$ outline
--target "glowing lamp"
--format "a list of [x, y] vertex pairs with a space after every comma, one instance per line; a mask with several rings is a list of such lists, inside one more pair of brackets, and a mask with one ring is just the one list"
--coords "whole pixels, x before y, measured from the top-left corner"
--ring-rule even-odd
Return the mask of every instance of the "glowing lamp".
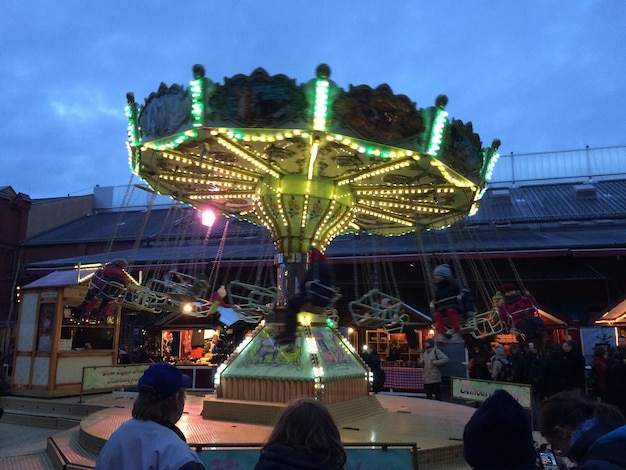
[[201, 215], [202, 219], [202, 223], [204, 226], [211, 227], [215, 221], [216, 217], [215, 213], [211, 210], [204, 210]]

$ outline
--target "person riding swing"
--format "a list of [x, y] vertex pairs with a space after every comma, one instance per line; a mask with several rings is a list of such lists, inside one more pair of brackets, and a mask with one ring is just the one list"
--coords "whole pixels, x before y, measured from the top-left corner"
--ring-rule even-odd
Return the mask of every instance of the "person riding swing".
[[336, 294], [334, 287], [334, 281], [332, 273], [326, 261], [325, 255], [317, 248], [312, 248], [309, 253], [310, 266], [300, 285], [299, 292], [288, 299], [285, 311], [285, 327], [279, 334], [274, 337], [274, 341], [278, 344], [290, 344], [295, 341], [297, 325], [297, 314], [308, 304], [317, 307], [326, 308], [335, 300]]
[[[468, 291], [462, 288], [452, 276], [451, 268], [447, 264], [437, 265], [433, 272], [434, 282], [435, 286], [434, 291], [434, 299], [431, 303], [431, 309], [437, 333], [436, 342], [464, 343], [464, 341], [461, 335], [461, 329], [459, 316], [463, 314], [469, 315], [473, 310], [473, 306]], [[448, 340], [444, 323], [446, 316], [452, 327], [453, 331], [452, 337]]]
[[509, 283], [505, 283], [501, 288], [501, 292], [503, 296], [498, 305], [498, 315], [502, 321], [507, 321], [512, 320], [514, 326], [520, 333], [517, 338], [522, 342], [538, 341], [541, 345], [547, 336], [547, 329], [545, 324], [539, 316], [536, 298], [526, 289], [523, 293], [515, 284]]

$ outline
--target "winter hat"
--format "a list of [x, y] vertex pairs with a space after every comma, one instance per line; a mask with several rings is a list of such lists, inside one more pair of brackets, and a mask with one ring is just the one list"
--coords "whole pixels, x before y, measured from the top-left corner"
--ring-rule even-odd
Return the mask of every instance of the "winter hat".
[[427, 347], [434, 347], [435, 342], [434, 342], [433, 338], [429, 338], [425, 340], [426, 346]]
[[502, 294], [506, 294], [509, 292], [513, 291], [517, 291], [518, 289], [516, 285], [512, 283], [506, 283], [502, 285], [501, 290]]
[[496, 390], [480, 407], [472, 416], [466, 425], [463, 435], [463, 449], [464, 457], [468, 464], [475, 469], [515, 468], [520, 470], [531, 469], [537, 469], [536, 462], [536, 450], [533, 443], [533, 438], [529, 413], [505, 390]]
[[159, 399], [166, 399], [172, 397], [183, 387], [187, 388], [191, 386], [192, 382], [189, 376], [181, 373], [179, 369], [167, 362], [159, 362], [152, 365], [145, 370], [138, 383], [139, 390], [152, 390]]
[[126, 269], [128, 266], [128, 261], [122, 258], [118, 258], [113, 260], [112, 263], [113, 264], [123, 269]]
[[434, 272], [433, 270], [433, 275], [439, 275], [446, 278], [450, 278], [451, 276], [451, 271], [450, 267], [446, 264], [442, 264], [435, 267]]

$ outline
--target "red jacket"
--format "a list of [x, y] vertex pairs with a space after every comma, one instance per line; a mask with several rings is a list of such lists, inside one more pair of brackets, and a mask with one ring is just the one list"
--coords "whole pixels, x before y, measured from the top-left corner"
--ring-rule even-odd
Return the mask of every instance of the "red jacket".
[[102, 288], [107, 281], [113, 281], [118, 282], [127, 287], [128, 279], [126, 274], [122, 268], [114, 264], [110, 263], [103, 268], [97, 270], [92, 280], [93, 284], [100, 288]]
[[516, 324], [523, 319], [534, 317], [537, 310], [535, 297], [530, 294], [521, 295], [521, 294], [510, 299], [506, 294], [504, 297], [504, 302], [499, 305], [498, 309], [498, 313], [501, 320], [506, 321], [507, 317], [510, 316]]
[[110, 263], [105, 266], [102, 273], [102, 277], [106, 282], [111, 280], [122, 283], [126, 286], [128, 282], [127, 276], [123, 269], [116, 264]]
[[226, 302], [224, 297], [218, 292], [220, 291], [214, 291], [209, 300], [211, 302], [219, 302], [220, 305], [225, 308], [229, 308], [232, 306]]
[[606, 380], [607, 362], [607, 358], [599, 356], [593, 358], [592, 368], [595, 378], [594, 389], [596, 393], [604, 393], [606, 390]]

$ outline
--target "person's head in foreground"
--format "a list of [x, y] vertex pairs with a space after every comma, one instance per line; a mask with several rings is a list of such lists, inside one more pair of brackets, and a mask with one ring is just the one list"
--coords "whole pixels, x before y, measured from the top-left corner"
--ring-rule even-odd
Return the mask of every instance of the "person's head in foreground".
[[476, 411], [465, 426], [463, 437], [463, 448], [464, 458], [471, 467], [476, 470], [499, 469], [534, 470], [539, 468], [536, 463], [537, 453], [534, 444], [529, 413], [523, 408], [511, 394], [504, 390], [496, 390]]
[[[626, 427], [622, 430], [620, 439], [612, 441], [604, 438], [619, 428], [625, 425], [625, 420], [618, 408], [608, 404], [589, 400], [575, 391], [564, 391], [547, 398], [541, 405], [540, 414], [540, 432], [550, 444], [553, 450], [579, 463], [590, 460], [609, 459], [612, 452], [616, 452], [626, 458]], [[602, 468], [613, 468], [605, 464]], [[605, 446], [597, 446], [604, 442]]]
[[186, 395], [185, 389], [192, 385], [190, 377], [182, 373], [174, 366], [166, 362], [159, 362], [148, 367], [138, 382], [139, 392], [133, 407], [132, 416], [137, 419], [148, 421], [176, 423], [182, 415], [185, 403]]
[[274, 470], [291, 469], [343, 469], [346, 462], [346, 455], [337, 426], [328, 410], [320, 401], [310, 398], [300, 398], [289, 402], [280, 415], [274, 428], [263, 447], [260, 457], [255, 469], [260, 470], [270, 469]]
[[194, 450], [190, 448], [183, 433], [175, 424], [181, 417], [185, 402], [185, 389], [191, 385], [191, 379], [169, 363], [162, 362], [153, 364], [145, 370], [138, 383], [139, 389], [132, 411], [133, 418], [124, 422], [111, 434], [96, 459], [95, 470], [133, 470], [142, 469], [165, 470], [205, 470], [204, 465]]

